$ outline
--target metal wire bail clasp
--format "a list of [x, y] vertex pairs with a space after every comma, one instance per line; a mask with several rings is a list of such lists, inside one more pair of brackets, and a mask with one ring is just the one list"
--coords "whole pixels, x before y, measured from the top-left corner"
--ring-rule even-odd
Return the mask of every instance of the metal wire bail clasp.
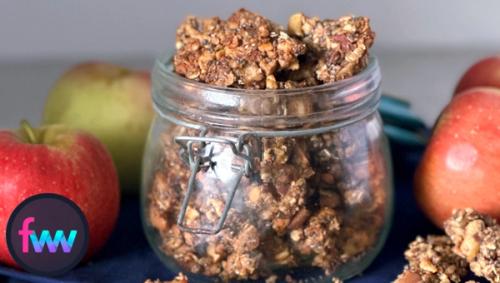
[[[252, 166], [252, 160], [249, 145], [245, 143], [248, 134], [240, 136], [237, 141], [219, 137], [209, 137], [205, 136], [206, 131], [202, 131], [202, 133], [199, 137], [187, 136], [179, 136], [175, 137], [175, 142], [179, 144], [181, 148], [179, 153], [181, 157], [190, 168], [191, 174], [188, 182], [188, 186], [186, 194], [182, 202], [181, 208], [177, 219], [177, 223], [180, 229], [191, 233], [202, 234], [216, 234], [222, 229], [235, 195], [236, 191], [243, 176], [251, 174]], [[196, 186], [195, 182], [197, 173], [201, 170], [207, 170], [218, 165], [212, 161], [213, 153], [213, 147], [207, 153], [206, 146], [217, 143], [229, 146], [233, 154], [240, 157], [244, 160], [243, 165], [231, 164], [231, 168], [236, 174], [228, 193], [222, 214], [215, 227], [188, 227], [184, 224], [184, 220], [191, 196]], [[200, 146], [195, 150], [194, 146], [196, 143]]]

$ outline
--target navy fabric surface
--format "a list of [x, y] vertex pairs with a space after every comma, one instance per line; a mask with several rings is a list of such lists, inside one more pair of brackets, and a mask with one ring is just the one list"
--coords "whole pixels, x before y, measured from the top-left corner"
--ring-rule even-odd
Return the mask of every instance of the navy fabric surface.
[[[138, 198], [125, 198], [122, 203], [122, 208], [118, 224], [109, 242], [102, 252], [90, 263], [79, 267], [62, 277], [56, 279], [40, 277], [0, 266], [0, 282], [70, 282], [142, 282], [148, 278], [170, 279], [175, 275], [165, 268], [148, 245], [142, 230]], [[363, 274], [348, 281], [350, 283], [391, 282], [400, 273], [405, 263], [403, 253], [407, 245], [418, 235], [426, 235], [430, 233], [441, 233], [426, 220], [417, 207], [413, 197], [411, 187], [413, 172], [422, 152], [422, 148], [410, 148], [393, 144], [392, 149], [395, 183], [395, 207], [392, 228], [385, 246], [375, 261]]]

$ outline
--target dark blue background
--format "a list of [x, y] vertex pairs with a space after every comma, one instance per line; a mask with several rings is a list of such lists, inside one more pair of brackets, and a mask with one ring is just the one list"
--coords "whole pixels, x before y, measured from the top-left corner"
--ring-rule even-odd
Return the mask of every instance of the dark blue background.
[[[132, 282], [142, 282], [148, 278], [170, 279], [175, 275], [165, 268], [149, 247], [142, 231], [138, 198], [125, 198], [122, 203], [122, 208], [117, 227], [109, 242], [102, 252], [90, 263], [79, 267], [61, 278], [53, 279], [36, 276], [0, 266], [0, 281], [13, 282]], [[391, 231], [384, 248], [373, 264], [361, 275], [348, 281], [350, 283], [385, 282], [391, 282], [400, 272], [405, 264], [403, 253], [409, 243], [418, 235], [426, 235], [430, 233], [441, 233], [427, 221], [417, 207], [413, 197], [411, 188], [414, 169], [420, 158], [422, 151], [422, 147], [410, 147], [392, 144], [393, 159], [395, 180], [395, 202], [394, 219]]]

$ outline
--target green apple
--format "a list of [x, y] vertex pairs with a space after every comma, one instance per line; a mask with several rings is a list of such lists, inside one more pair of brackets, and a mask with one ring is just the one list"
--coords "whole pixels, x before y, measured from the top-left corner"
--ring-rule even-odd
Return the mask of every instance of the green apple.
[[61, 76], [50, 91], [43, 114], [43, 124], [50, 124], [61, 123], [73, 128], [83, 129], [95, 135], [106, 145], [112, 156], [119, 174], [122, 189], [126, 192], [137, 192], [140, 182], [142, 157], [146, 138], [153, 115], [151, 96], [151, 84], [149, 72], [132, 70], [119, 66], [102, 62], [86, 62], [73, 67]]

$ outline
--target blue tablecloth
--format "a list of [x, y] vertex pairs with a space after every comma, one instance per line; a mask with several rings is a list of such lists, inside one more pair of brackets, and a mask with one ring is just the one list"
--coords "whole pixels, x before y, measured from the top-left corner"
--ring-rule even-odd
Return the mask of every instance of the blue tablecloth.
[[[148, 245], [142, 230], [138, 198], [125, 198], [122, 203], [122, 208], [117, 227], [109, 242], [102, 252], [90, 263], [79, 267], [62, 277], [56, 279], [41, 277], [0, 266], [0, 282], [47, 282], [142, 282], [148, 278], [170, 279], [175, 275], [165, 268]], [[409, 242], [417, 236], [440, 232], [427, 221], [417, 207], [412, 194], [411, 186], [413, 173], [416, 165], [421, 156], [422, 148], [408, 147], [392, 144], [392, 148], [395, 173], [395, 210], [392, 228], [385, 246], [373, 264], [361, 275], [350, 280], [349, 283], [386, 282], [391, 282], [402, 269], [405, 264], [403, 253]]]

